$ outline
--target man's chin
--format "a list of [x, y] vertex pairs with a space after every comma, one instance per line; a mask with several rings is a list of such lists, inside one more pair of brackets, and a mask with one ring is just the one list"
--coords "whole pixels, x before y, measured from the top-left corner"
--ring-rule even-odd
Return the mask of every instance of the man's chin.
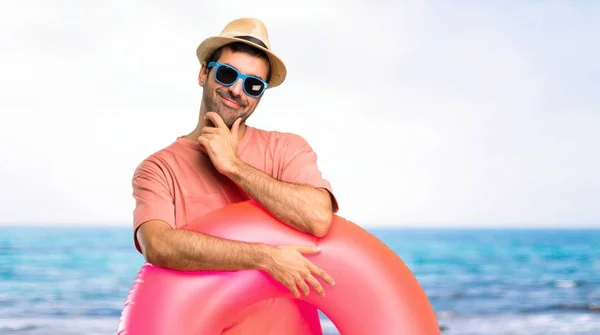
[[243, 117], [243, 114], [238, 111], [237, 112], [239, 113], [227, 113], [230, 112], [235, 112], [229, 109], [226, 109], [224, 114], [224, 110], [219, 110], [221, 111], [217, 112], [227, 126], [227, 127], [231, 129], [231, 128], [235, 122], [238, 118]]
[[227, 127], [227, 128], [231, 129], [236, 119], [234, 118], [224, 116], [220, 114], [219, 114], [223, 120], [223, 121]]

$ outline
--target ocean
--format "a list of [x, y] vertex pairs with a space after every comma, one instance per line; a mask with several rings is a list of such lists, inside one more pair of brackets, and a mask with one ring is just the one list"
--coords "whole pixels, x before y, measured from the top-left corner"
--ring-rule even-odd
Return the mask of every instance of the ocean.
[[[517, 335], [600, 334], [600, 230], [450, 229], [373, 229], [369, 230], [393, 249], [413, 272], [425, 290], [438, 316], [443, 335], [458, 334]], [[123, 302], [144, 259], [133, 248], [130, 228], [103, 227], [71, 228], [32, 227], [0, 227], [0, 334], [23, 335], [70, 334], [100, 335], [115, 334]], [[331, 322], [323, 315], [324, 334], [338, 334]]]

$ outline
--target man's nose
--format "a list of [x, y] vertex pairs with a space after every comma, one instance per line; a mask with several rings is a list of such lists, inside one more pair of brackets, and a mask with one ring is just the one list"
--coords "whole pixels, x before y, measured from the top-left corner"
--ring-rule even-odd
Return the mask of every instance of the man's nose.
[[234, 84], [229, 87], [230, 92], [234, 95], [237, 96], [241, 96], [239, 95], [243, 94], [243, 79], [241, 78], [239, 78]]

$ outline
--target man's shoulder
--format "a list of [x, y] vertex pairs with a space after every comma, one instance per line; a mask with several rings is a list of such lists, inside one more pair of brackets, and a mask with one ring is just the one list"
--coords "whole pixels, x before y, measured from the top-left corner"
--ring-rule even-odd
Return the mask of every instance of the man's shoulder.
[[297, 133], [285, 131], [273, 130], [269, 130], [252, 127], [258, 137], [272, 145], [300, 146], [308, 145], [306, 139], [301, 135]]
[[176, 141], [173, 142], [154, 151], [152, 151], [148, 154], [146, 156], [142, 161], [142, 163], [148, 161], [158, 161], [173, 157], [176, 153], [177, 152], [176, 147]]
[[136, 168], [136, 172], [146, 169], [158, 169], [162, 170], [172, 162], [177, 156], [182, 154], [182, 146], [177, 142], [181, 139], [178, 139], [165, 146], [146, 155], [141, 161]]

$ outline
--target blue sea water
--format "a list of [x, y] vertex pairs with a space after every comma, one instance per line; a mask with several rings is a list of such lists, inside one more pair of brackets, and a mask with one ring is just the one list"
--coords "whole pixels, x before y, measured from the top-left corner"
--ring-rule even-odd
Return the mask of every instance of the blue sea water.
[[[417, 277], [434, 307], [444, 334], [510, 334], [514, 335], [555, 334], [600, 334], [600, 230], [509, 230], [395, 229], [397, 230], [370, 230], [398, 254]], [[110, 227], [78, 228], [19, 227], [0, 227], [0, 334], [77, 334], [96, 335], [115, 334], [123, 302], [144, 259], [133, 248], [130, 229]], [[338, 334], [331, 323], [324, 317], [323, 322], [326, 334]]]

